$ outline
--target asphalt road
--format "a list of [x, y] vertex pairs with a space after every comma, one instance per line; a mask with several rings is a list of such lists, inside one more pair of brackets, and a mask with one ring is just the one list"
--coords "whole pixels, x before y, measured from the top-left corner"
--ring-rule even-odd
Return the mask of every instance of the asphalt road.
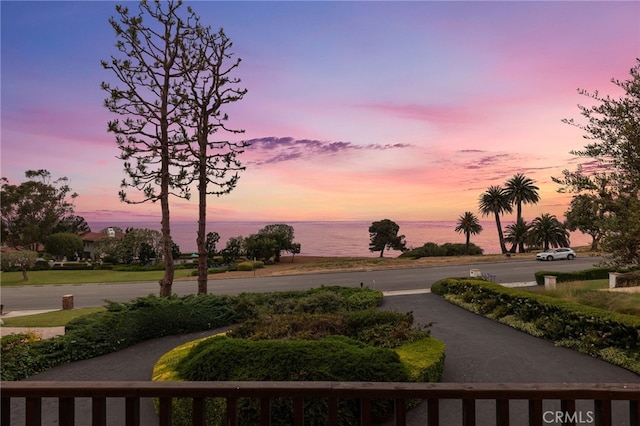
[[[361, 284], [383, 291], [393, 291], [427, 289], [435, 282], [443, 278], [469, 276], [471, 268], [475, 268], [493, 276], [495, 281], [502, 283], [527, 282], [534, 282], [534, 273], [541, 270], [551, 270], [560, 272], [573, 271], [591, 268], [602, 259], [593, 257], [580, 257], [571, 261], [540, 262], [533, 260], [512, 260], [506, 259], [502, 262], [403, 269], [311, 274], [270, 277], [223, 279], [210, 279], [208, 285], [208, 293], [233, 295], [245, 292], [253, 292], [303, 290], [324, 285], [357, 286]], [[140, 296], [159, 293], [159, 286], [157, 282], [141, 282], [137, 283], [57, 285], [28, 286], [20, 287], [1, 287], [1, 298], [5, 312], [27, 310], [61, 309], [62, 295], [74, 294], [74, 304], [75, 308], [102, 306], [105, 300], [124, 302]], [[174, 281], [173, 292], [179, 295], [184, 295], [197, 293], [197, 281]]]

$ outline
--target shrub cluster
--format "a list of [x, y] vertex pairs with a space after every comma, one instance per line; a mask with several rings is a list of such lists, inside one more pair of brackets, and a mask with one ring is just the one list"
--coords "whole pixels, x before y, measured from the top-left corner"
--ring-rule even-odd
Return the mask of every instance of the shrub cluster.
[[[19, 380], [60, 364], [93, 357], [120, 350], [144, 340], [170, 335], [211, 329], [232, 324], [238, 322], [238, 317], [232, 306], [230, 298], [225, 296], [203, 295], [195, 296], [161, 298], [154, 296], [139, 298], [127, 303], [108, 303], [106, 311], [90, 314], [71, 321], [66, 327], [65, 334], [54, 338], [17, 345], [7, 344], [3, 338], [1, 348], [2, 363], [0, 373], [3, 380]], [[25, 350], [30, 355], [21, 358], [17, 353]]]
[[[409, 250], [401, 254], [399, 257], [416, 259], [426, 257], [463, 256], [466, 252], [466, 244], [450, 243], [445, 243], [441, 245], [431, 242], [427, 242], [421, 247]], [[484, 251], [480, 247], [470, 242], [469, 249], [469, 255], [482, 255]]]
[[[0, 373], [2, 380], [19, 380], [60, 364], [101, 355], [122, 349], [147, 339], [176, 334], [207, 330], [238, 323], [259, 313], [279, 313], [287, 308], [291, 312], [315, 312], [323, 308], [326, 312], [337, 311], [343, 307], [356, 306], [374, 307], [382, 302], [382, 293], [360, 288], [320, 287], [322, 288], [299, 292], [243, 294], [235, 297], [210, 295], [160, 298], [152, 295], [125, 303], [106, 303], [107, 310], [78, 318], [67, 324], [65, 335], [50, 339], [16, 345], [2, 342], [0, 349], [1, 364]], [[26, 351], [29, 355], [22, 358], [15, 351]], [[278, 302], [280, 294], [286, 302]]]
[[[442, 295], [469, 308], [482, 315], [507, 323], [536, 336], [545, 338], [588, 354], [612, 362], [640, 373], [640, 319], [632, 316], [614, 313], [525, 291], [507, 288], [481, 280], [449, 278], [435, 283], [432, 287], [432, 292]], [[606, 354], [615, 351], [618, 355], [615, 360], [609, 359]]]
[[616, 282], [616, 287], [631, 287], [640, 286], [640, 271], [631, 271], [633, 272], [628, 272], [618, 276]]

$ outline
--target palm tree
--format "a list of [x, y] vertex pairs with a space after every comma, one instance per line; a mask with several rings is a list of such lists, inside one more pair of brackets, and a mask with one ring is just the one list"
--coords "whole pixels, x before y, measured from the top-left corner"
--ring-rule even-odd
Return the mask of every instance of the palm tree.
[[548, 213], [545, 213], [540, 216], [535, 218], [532, 222], [532, 227], [530, 233], [532, 242], [538, 245], [542, 245], [544, 250], [547, 250], [551, 247], [565, 247], [569, 246], [569, 233], [564, 224], [559, 221], [556, 216]]
[[469, 255], [470, 238], [471, 234], [475, 235], [480, 233], [483, 229], [482, 225], [479, 222], [478, 218], [471, 212], [468, 211], [459, 217], [457, 226], [454, 230], [459, 233], [464, 232], [466, 239], [466, 245], [465, 254]]
[[507, 226], [505, 234], [505, 242], [513, 244], [514, 249], [518, 245], [521, 247], [519, 252], [522, 253], [524, 252], [524, 244], [528, 242], [530, 237], [529, 234], [532, 225], [521, 219], [515, 223]]
[[[534, 181], [521, 173], [517, 173], [506, 182], [505, 187], [505, 191], [510, 200], [516, 207], [516, 224], [522, 220], [522, 204], [535, 204], [541, 199], [538, 192], [539, 188], [534, 185]], [[524, 242], [519, 242], [519, 251], [524, 253]], [[511, 251], [515, 252], [516, 245], [514, 245]]]
[[506, 193], [505, 189], [498, 186], [491, 186], [480, 196], [479, 203], [479, 209], [483, 216], [494, 214], [496, 222], [502, 254], [507, 252], [501, 227], [500, 219], [500, 215], [504, 213], [510, 213], [513, 211], [511, 202]]

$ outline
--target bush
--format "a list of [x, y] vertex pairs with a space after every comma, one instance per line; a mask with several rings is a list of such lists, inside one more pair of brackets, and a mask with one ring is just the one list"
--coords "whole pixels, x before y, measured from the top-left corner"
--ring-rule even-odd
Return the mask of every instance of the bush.
[[535, 279], [538, 285], [544, 285], [544, 276], [549, 275], [556, 276], [556, 282], [558, 283], [562, 282], [583, 281], [601, 279], [608, 279], [611, 268], [594, 268], [575, 272], [565, 272], [543, 271], [535, 272]]
[[[401, 363], [398, 354], [391, 350], [371, 347], [343, 336], [332, 336], [320, 340], [256, 341], [218, 337], [206, 340], [195, 346], [186, 357], [177, 364], [177, 371], [182, 379], [196, 381], [231, 381], [235, 380], [282, 381], [409, 381], [409, 374], [406, 367]], [[305, 399], [305, 420], [311, 424], [326, 424], [327, 400]], [[291, 400], [278, 398], [272, 402], [272, 423], [277, 424], [293, 424]], [[240, 423], [256, 425], [259, 421], [259, 411], [255, 400], [240, 400], [239, 408]], [[359, 405], [354, 401], [340, 401], [339, 424], [355, 424], [359, 416]], [[390, 401], [374, 401], [375, 413], [379, 419], [393, 412], [393, 406]]]
[[[457, 256], [465, 255], [466, 249], [466, 244], [452, 243], [444, 243], [442, 246], [432, 242], [428, 242], [421, 247], [406, 251], [398, 257], [416, 259], [424, 257], [434, 257]], [[484, 250], [472, 243], [469, 244], [469, 255], [482, 255]]]
[[237, 270], [240, 271], [252, 271], [256, 269], [264, 268], [265, 264], [263, 261], [243, 261], [245, 262], [238, 263], [237, 266]]
[[628, 272], [618, 276], [616, 282], [616, 287], [631, 287], [640, 286], [640, 271], [631, 271], [633, 272]]
[[610, 312], [599, 309], [520, 290], [508, 288], [481, 280], [449, 278], [438, 282], [431, 287], [433, 293], [447, 296], [447, 300], [455, 301], [459, 299], [471, 307], [473, 311], [497, 320], [508, 317], [511, 324], [525, 324], [518, 328], [524, 331], [535, 330], [536, 335], [556, 342], [571, 341], [573, 346], [582, 352], [597, 357], [611, 350], [618, 350], [627, 354], [626, 365], [631, 364], [635, 365], [633, 371], [640, 372], [640, 318]]

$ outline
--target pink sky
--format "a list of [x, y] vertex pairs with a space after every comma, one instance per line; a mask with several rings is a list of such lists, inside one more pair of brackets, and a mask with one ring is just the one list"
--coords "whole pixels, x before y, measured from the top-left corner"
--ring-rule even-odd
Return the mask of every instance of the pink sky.
[[[204, 23], [223, 28], [243, 61], [237, 75], [249, 91], [245, 99], [228, 108], [232, 126], [246, 130], [242, 137], [253, 144], [241, 158], [247, 168], [232, 194], [209, 199], [209, 221], [257, 220], [272, 221], [315, 220], [454, 220], [467, 210], [477, 212], [478, 196], [491, 185], [500, 185], [517, 172], [536, 180], [542, 200], [537, 206], [525, 206], [524, 216], [530, 220], [545, 211], [562, 217], [570, 198], [559, 193], [550, 178], [579, 163], [569, 152], [584, 147], [582, 131], [562, 123], [562, 118], [580, 118], [577, 104], [589, 102], [576, 91], [581, 88], [619, 96], [610, 78], [626, 79], [640, 52], [640, 2], [369, 2], [192, 2]], [[77, 193], [76, 212], [90, 221], [148, 220], [159, 217], [158, 204], [128, 205], [118, 201], [119, 184], [124, 176], [113, 136], [106, 132], [106, 122], [114, 117], [103, 107], [99, 83], [113, 78], [98, 62], [114, 53], [115, 38], [107, 22], [115, 2], [2, 2], [2, 176], [19, 183], [27, 169], [47, 168], [54, 176], [66, 176]], [[189, 220], [197, 218], [197, 201], [172, 200], [172, 219]]]

